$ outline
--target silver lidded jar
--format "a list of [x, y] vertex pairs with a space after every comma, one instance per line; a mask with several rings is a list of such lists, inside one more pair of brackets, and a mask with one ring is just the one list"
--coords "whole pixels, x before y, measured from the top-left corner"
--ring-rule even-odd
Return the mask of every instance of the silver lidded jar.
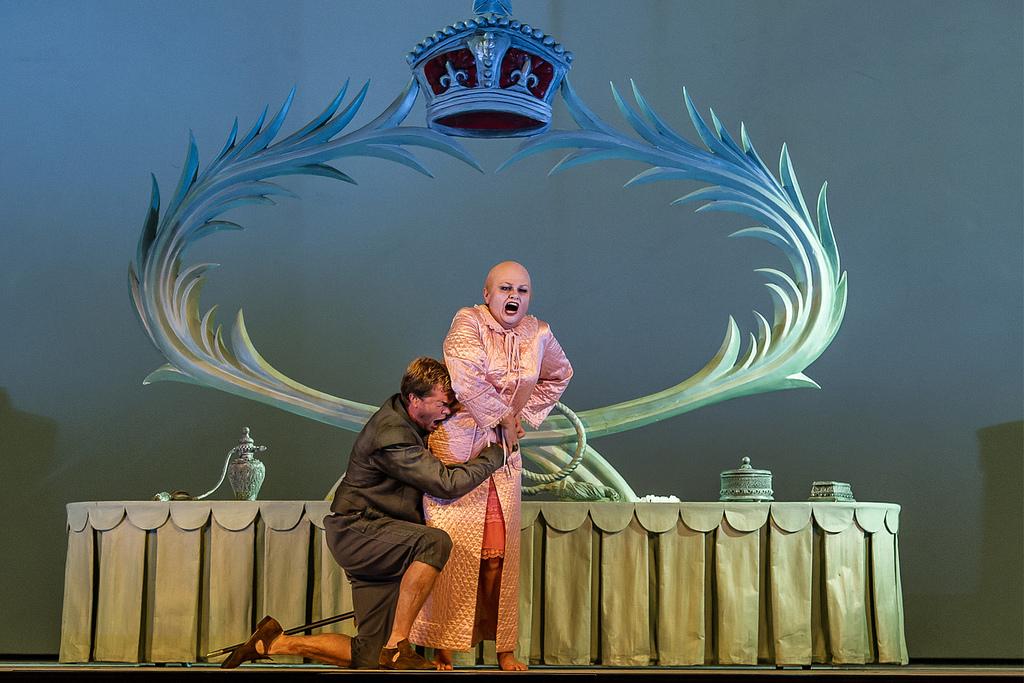
[[253, 455], [257, 452], [266, 451], [266, 446], [256, 446], [250, 435], [250, 429], [246, 426], [238, 445], [234, 449], [235, 457], [231, 460], [228, 470], [228, 479], [236, 500], [256, 500], [262, 484], [265, 478], [266, 470], [264, 463]]
[[770, 470], [755, 469], [751, 466], [749, 457], [743, 457], [739, 468], [722, 472], [720, 476], [721, 482], [720, 501], [736, 502], [740, 501], [753, 502], [773, 501], [772, 474]]

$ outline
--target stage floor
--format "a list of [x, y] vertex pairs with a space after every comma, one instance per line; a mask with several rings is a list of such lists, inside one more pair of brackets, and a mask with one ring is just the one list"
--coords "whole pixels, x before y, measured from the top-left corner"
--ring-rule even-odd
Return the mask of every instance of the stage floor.
[[635, 683], [645, 680], [667, 683], [678, 680], [686, 683], [744, 681], [762, 678], [774, 683], [824, 681], [830, 683], [896, 680], [902, 683], [921, 683], [984, 680], [1024, 680], [1024, 666], [1017, 664], [915, 664], [904, 666], [860, 666], [840, 667], [814, 666], [809, 668], [741, 667], [652, 667], [641, 668], [533, 666], [529, 671], [518, 673], [502, 672], [493, 667], [461, 668], [452, 672], [424, 672], [359, 671], [312, 665], [247, 665], [232, 671], [223, 671], [214, 665], [198, 664], [189, 666], [179, 665], [57, 664], [53, 662], [0, 661], [0, 678], [7, 680], [113, 680], [134, 681], [155, 679], [165, 683], [181, 679], [204, 679], [212, 675], [234, 676], [235, 681], [246, 678], [263, 681], [275, 676], [287, 676], [289, 680], [323, 680], [327, 677], [364, 676], [368, 678], [393, 681], [427, 677], [437, 681], [447, 680], [470, 681], [508, 680], [510, 676], [520, 680], [562, 679], [568, 682], [572, 680], [625, 680]]

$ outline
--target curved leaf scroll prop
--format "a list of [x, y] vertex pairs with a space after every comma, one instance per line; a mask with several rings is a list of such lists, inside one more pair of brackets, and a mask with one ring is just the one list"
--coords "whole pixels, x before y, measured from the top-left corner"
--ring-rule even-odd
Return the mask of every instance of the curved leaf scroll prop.
[[[816, 208], [817, 225], [805, 204], [785, 146], [781, 154], [779, 180], [764, 166], [742, 125], [738, 145], [712, 111], [710, 128], [683, 90], [686, 107], [703, 147], [693, 144], [667, 126], [633, 85], [634, 110], [613, 86], [612, 93], [620, 111], [639, 138], [628, 137], [600, 120], [581, 102], [566, 79], [560, 91], [579, 129], [549, 132], [527, 141], [505, 165], [539, 152], [554, 149], [573, 149], [552, 169], [553, 173], [605, 159], [629, 159], [650, 166], [626, 185], [676, 180], [695, 181], [708, 186], [677, 199], [674, 203], [703, 202], [697, 211], [724, 210], [751, 216], [758, 224], [733, 234], [766, 240], [787, 255], [793, 273], [762, 267], [774, 304], [772, 321], [755, 311], [756, 331], [744, 347], [738, 326], [730, 316], [723, 345], [703, 369], [675, 386], [647, 396], [578, 413], [578, 425], [555, 415], [524, 439], [525, 453], [547, 472], [572, 472], [567, 478], [543, 487], [567, 498], [636, 499], [635, 494], [618, 472], [588, 444], [581, 459], [569, 451], [579, 428], [591, 439], [641, 426], [731, 398], [782, 389], [818, 386], [802, 372], [827, 348], [841, 324], [846, 304], [846, 281], [829, 220], [823, 185]], [[355, 183], [351, 177], [328, 163], [348, 157], [375, 157], [398, 163], [430, 176], [407, 147], [425, 147], [445, 153], [480, 170], [478, 164], [451, 138], [426, 128], [402, 126], [419, 92], [413, 80], [387, 109], [367, 125], [342, 135], [365, 100], [366, 85], [343, 107], [345, 87], [322, 113], [293, 133], [275, 143], [294, 96], [294, 89], [269, 123], [266, 109], [246, 136], [238, 138], [237, 120], [221, 153], [200, 173], [196, 142], [191, 139], [181, 178], [162, 216], [159, 191], [154, 177], [150, 208], [129, 273], [133, 301], [146, 334], [169, 362], [149, 375], [145, 381], [174, 380], [210, 386], [352, 431], [359, 431], [377, 407], [325, 394], [286, 377], [264, 360], [251, 341], [240, 311], [227, 338], [215, 320], [216, 305], [201, 314], [199, 300], [206, 272], [216, 264], [183, 265], [183, 252], [202, 237], [223, 230], [239, 230], [243, 227], [221, 217], [231, 209], [248, 204], [274, 204], [272, 197], [295, 195], [268, 179], [289, 175], [314, 175]]]
[[340, 135], [356, 115], [366, 95], [367, 84], [342, 108], [348, 83], [321, 114], [288, 136], [274, 143], [294, 98], [294, 89], [269, 123], [266, 108], [250, 131], [239, 140], [237, 119], [221, 152], [200, 174], [196, 142], [191, 138], [180, 181], [161, 218], [159, 189], [154, 177], [150, 207], [139, 242], [135, 263], [128, 268], [133, 303], [147, 335], [169, 362], [146, 377], [145, 383], [163, 380], [182, 381], [213, 387], [349, 430], [358, 431], [378, 407], [331, 396], [294, 381], [273, 368], [254, 348], [240, 310], [228, 340], [215, 320], [216, 305], [200, 316], [199, 298], [206, 272], [217, 264], [202, 263], [184, 267], [181, 258], [188, 247], [205, 236], [223, 230], [242, 230], [242, 225], [220, 218], [224, 213], [246, 204], [274, 204], [273, 196], [294, 197], [291, 192], [267, 179], [290, 175], [314, 175], [354, 183], [351, 177], [328, 163], [348, 157], [374, 157], [396, 162], [430, 176], [407, 147], [425, 147], [448, 154], [480, 170], [478, 164], [451, 138], [423, 127], [399, 127], [413, 106], [419, 87], [413, 80], [382, 114], [360, 129]]
[[[772, 321], [755, 311], [757, 334], [751, 334], [744, 348], [738, 326], [730, 315], [723, 344], [711, 360], [696, 374], [668, 389], [628, 401], [577, 413], [590, 439], [635, 428], [728, 399], [787, 388], [818, 387], [803, 371], [825, 351], [837, 332], [844, 315], [847, 295], [846, 274], [841, 272], [839, 255], [828, 214], [825, 183], [817, 196], [816, 225], [804, 201], [785, 144], [781, 152], [778, 181], [762, 161], [742, 124], [738, 145], [712, 110], [709, 128], [684, 88], [683, 96], [691, 121], [705, 148], [698, 147], [675, 132], [650, 107], [635, 85], [631, 83], [636, 109], [627, 104], [613, 85], [612, 93], [619, 110], [640, 140], [625, 136], [595, 116], [576, 95], [567, 79], [560, 91], [579, 130], [549, 132], [525, 142], [505, 166], [536, 153], [553, 149], [573, 149], [551, 170], [551, 174], [589, 163], [611, 159], [640, 161], [650, 167], [627, 182], [626, 186], [672, 180], [696, 181], [709, 186], [676, 199], [674, 203], [704, 202], [697, 211], [720, 210], [748, 215], [759, 224], [733, 233], [733, 237], [751, 237], [765, 240], [783, 252], [792, 266], [792, 274], [771, 268], [757, 269], [766, 276], [774, 305]], [[564, 418], [554, 416], [523, 441], [548, 470], [565, 464], [571, 455], [559, 445], [575, 439], [575, 430]], [[608, 486], [629, 500], [635, 496], [615, 470], [588, 446], [587, 459], [572, 475], [580, 481]]]

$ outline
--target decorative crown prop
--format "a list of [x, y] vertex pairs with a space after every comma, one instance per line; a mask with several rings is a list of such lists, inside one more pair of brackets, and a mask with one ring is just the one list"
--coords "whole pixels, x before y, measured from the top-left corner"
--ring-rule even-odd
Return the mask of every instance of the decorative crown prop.
[[476, 18], [451, 24], [424, 39], [408, 54], [407, 59], [426, 97], [428, 127], [446, 134], [468, 137], [513, 137], [534, 135], [546, 131], [551, 123], [551, 102], [571, 64], [573, 56], [551, 36], [538, 29], [510, 17], [510, 2], [498, 0], [478, 0], [474, 5]]

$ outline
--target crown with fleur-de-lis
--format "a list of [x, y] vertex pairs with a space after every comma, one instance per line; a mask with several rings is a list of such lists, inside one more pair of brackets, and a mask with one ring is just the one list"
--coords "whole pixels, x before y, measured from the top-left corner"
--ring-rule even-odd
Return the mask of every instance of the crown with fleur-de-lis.
[[551, 99], [571, 66], [573, 55], [551, 36], [532, 26], [511, 18], [511, 0], [475, 0], [474, 5], [475, 18], [448, 25], [417, 44], [407, 58], [426, 97], [428, 126], [445, 134], [469, 137], [513, 137], [534, 135], [548, 130], [551, 119]]

